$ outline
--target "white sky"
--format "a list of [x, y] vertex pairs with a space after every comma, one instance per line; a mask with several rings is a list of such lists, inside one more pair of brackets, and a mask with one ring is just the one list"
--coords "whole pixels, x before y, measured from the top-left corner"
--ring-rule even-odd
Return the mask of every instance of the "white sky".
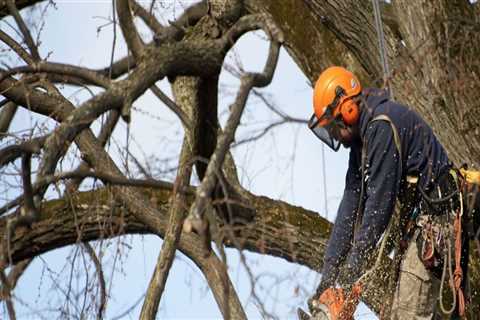
[[[254, 193], [285, 201], [325, 214], [322, 168], [322, 145], [304, 125], [281, 126], [254, 143], [236, 148], [234, 152], [242, 184]], [[111, 17], [111, 1], [57, 1], [57, 10], [50, 9], [41, 33], [41, 55], [51, 61], [78, 64], [92, 68], [103, 67], [109, 64], [112, 45], [112, 26], [106, 26], [97, 35], [97, 28], [106, 23], [105, 17]], [[108, 304], [106, 318], [110, 319], [122, 313], [145, 293], [162, 241], [152, 236], [119, 238], [110, 242], [110, 253], [115, 251], [119, 241], [123, 242], [120, 261], [115, 264], [117, 272], [112, 283], [111, 274], [114, 256], [109, 253], [103, 261], [110, 261], [105, 269], [108, 285], [112, 284], [112, 294]], [[318, 283], [319, 276], [311, 271], [276, 258], [247, 254], [249, 264], [256, 276], [264, 275], [256, 288], [262, 298], [269, 296], [266, 300], [268, 310], [273, 311], [282, 319], [295, 317], [292, 311], [302, 305]], [[177, 255], [161, 304], [159, 319], [207, 319], [220, 318], [220, 313], [201, 274], [185, 256]], [[149, 156], [163, 157], [176, 155], [180, 147], [181, 129], [179, 122], [162, 104], [149, 93], [136, 102], [130, 132], [132, 139], [138, 142], [144, 153], [132, 141], [130, 148], [142, 162]], [[15, 302], [19, 319], [33, 319], [32, 313], [42, 309], [45, 317], [60, 317], [58, 312], [48, 309], [62, 301], [62, 295], [53, 295], [56, 276], [66, 278], [65, 263], [74, 256], [72, 247], [45, 254], [35, 260], [18, 284], [15, 294], [20, 300]], [[277, 106], [290, 115], [307, 119], [312, 114], [311, 89], [307, 80], [283, 50], [272, 84], [264, 90], [269, 93]], [[328, 191], [328, 218], [334, 219], [343, 188], [348, 156], [345, 149], [335, 153], [325, 148]], [[262, 70], [269, 44], [258, 35], [249, 35], [242, 38], [234, 48], [247, 70]], [[228, 258], [231, 278], [237, 289], [251, 319], [262, 318], [251, 299], [249, 281], [235, 251], [229, 250]], [[277, 118], [255, 99], [249, 99], [241, 124], [263, 123]], [[220, 96], [221, 120], [225, 122], [227, 106], [233, 101], [238, 82], [222, 71], [220, 88], [227, 93]], [[41, 118], [33, 119], [23, 111], [14, 118], [13, 130], [28, 128]], [[114, 133], [115, 141], [124, 146], [126, 139], [126, 126], [121, 122]], [[125, 47], [118, 30], [115, 58], [125, 56]], [[244, 126], [238, 131], [237, 140], [252, 135], [252, 126]], [[167, 9], [166, 18], [173, 20], [173, 1], [163, 1]], [[141, 302], [126, 318], [137, 319], [141, 307]], [[356, 319], [372, 319], [362, 307]], [[119, 164], [120, 157], [113, 143], [110, 148]], [[84, 92], [75, 96], [81, 101], [89, 97]], [[11, 29], [1, 22], [0, 27], [11, 35]], [[169, 93], [168, 83], [162, 80], [161, 87]], [[283, 280], [280, 285], [270, 287], [276, 278]], [[295, 293], [296, 285], [306, 290]], [[190, 1], [174, 2], [187, 5]], [[82, 280], [73, 278], [81, 286]], [[232, 52], [226, 61], [232, 61]], [[181, 10], [175, 9], [176, 16]]]

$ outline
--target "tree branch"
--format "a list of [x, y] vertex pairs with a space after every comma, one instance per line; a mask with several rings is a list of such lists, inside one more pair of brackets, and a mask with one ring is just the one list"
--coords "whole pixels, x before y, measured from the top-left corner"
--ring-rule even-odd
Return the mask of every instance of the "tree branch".
[[8, 131], [8, 129], [16, 113], [17, 109], [18, 108], [16, 104], [11, 102], [7, 102], [5, 106], [1, 107], [0, 116], [0, 142], [7, 135]]
[[103, 316], [106, 305], [106, 297], [107, 299], [106, 288], [105, 279], [102, 266], [93, 248], [88, 242], [84, 242], [83, 245], [84, 248], [94, 264], [96, 272], [100, 286], [100, 301], [98, 309], [97, 319], [103, 319]]
[[19, 27], [22, 34], [27, 45], [34, 60], [39, 61], [40, 57], [37, 46], [34, 42], [28, 29], [15, 4], [15, 0], [6, 0], [6, 4], [11, 14]]
[[250, 73], [242, 76], [240, 88], [235, 101], [231, 108], [231, 113], [228, 120], [225, 129], [219, 138], [215, 151], [210, 159], [205, 176], [201, 184], [196, 193], [196, 200], [190, 210], [189, 217], [186, 222], [186, 229], [189, 230], [193, 227], [199, 229], [200, 234], [204, 232], [202, 226], [203, 214], [208, 200], [216, 183], [217, 179], [215, 173], [219, 171], [222, 165], [229, 146], [232, 142], [250, 91], [254, 86], [261, 87], [268, 85], [272, 79], [278, 58], [280, 47], [280, 43], [278, 39], [282, 38], [280, 33], [275, 32], [275, 35], [280, 35], [278, 38], [274, 38], [271, 43], [268, 58], [263, 73], [259, 74]]
[[179, 162], [179, 168], [173, 190], [172, 198], [170, 200], [171, 205], [168, 211], [169, 220], [167, 229], [161, 251], [158, 258], [153, 275], [150, 281], [142, 308], [140, 319], [155, 319], [160, 301], [169, 273], [175, 254], [182, 228], [183, 222], [186, 216], [186, 207], [185, 209], [186, 197], [184, 193], [178, 193], [177, 189], [182, 190], [188, 187], [191, 177], [192, 163], [189, 158], [192, 156], [192, 150], [188, 142], [186, 137], [183, 144]]
[[[105, 123], [102, 127], [100, 132], [98, 136], [98, 143], [104, 147], [109, 139], [119, 119], [120, 115], [119, 110], [112, 110], [109, 114]], [[66, 183], [66, 190], [72, 193], [76, 191], [80, 185], [84, 178], [74, 178]], [[87, 162], [83, 161], [82, 162], [75, 171], [82, 170], [88, 170], [89, 166]]]
[[7, 278], [3, 269], [1, 269], [0, 272], [0, 280], [2, 284], [2, 299], [0, 299], [6, 301], [7, 310], [10, 320], [16, 320], [16, 315], [12, 300], [11, 293], [11, 286]]
[[1, 30], [0, 31], [0, 40], [10, 47], [13, 50], [18, 54], [18, 56], [22, 58], [27, 64], [31, 64], [35, 62], [35, 61], [32, 57], [27, 51], [23, 49], [24, 48], [6, 33]]
[[161, 32], [155, 35], [155, 41], [158, 45], [171, 42], [178, 41], [184, 36], [184, 28], [195, 25], [201, 18], [207, 14], [207, 0], [203, 0], [186, 9], [182, 15], [175, 21], [170, 23], [170, 27], [164, 27]]
[[[120, 201], [110, 202], [119, 189], [108, 187], [72, 195], [70, 201], [63, 199], [48, 201], [42, 204], [39, 221], [33, 225], [31, 230], [17, 229], [11, 240], [11, 256], [14, 263], [29, 257], [34, 257], [48, 251], [82, 241], [89, 241], [118, 236], [122, 234], [149, 233], [158, 234], [135, 217], [130, 210], [125, 210]], [[330, 223], [316, 213], [278, 201], [259, 196], [253, 196], [248, 200], [257, 213], [254, 220], [249, 224], [235, 226], [233, 229], [241, 248], [262, 254], [270, 254], [297, 263], [305, 265], [314, 270], [321, 270], [323, 254], [330, 231]], [[173, 186], [163, 189], [128, 189], [130, 194], [139, 192], [145, 195], [156, 209], [156, 220], [158, 229], [163, 235], [168, 226], [168, 213]], [[182, 233], [181, 238], [186, 242], [195, 239], [197, 253], [201, 253], [198, 236]], [[0, 222], [0, 243], [5, 240], [5, 217]], [[193, 198], [189, 195], [187, 206], [191, 204]], [[225, 239], [227, 245], [234, 246], [230, 240]], [[219, 233], [226, 234], [221, 227]]]
[[140, 37], [138, 33], [132, 17], [130, 5], [130, 0], [117, 0], [117, 12], [120, 24], [121, 29], [125, 40], [129, 49], [132, 53], [136, 61], [139, 59], [143, 52], [144, 46]]
[[153, 85], [150, 89], [155, 95], [155, 96], [163, 102], [168, 108], [178, 116], [182, 123], [186, 128], [191, 128], [191, 124], [185, 112], [177, 106], [177, 104], [173, 101], [155, 85]]
[[98, 72], [84, 68], [79, 67], [72, 65], [58, 63], [48, 62], [37, 62], [39, 63], [34, 63], [28, 66], [24, 66], [13, 68], [3, 72], [0, 77], [0, 83], [6, 78], [16, 74], [23, 73], [52, 73], [52, 74], [69, 76], [83, 80], [87, 84], [96, 85], [101, 87], [106, 88], [110, 87], [111, 81]]
[[0, 150], [0, 167], [2, 167], [9, 163], [26, 153], [31, 153], [35, 154], [40, 152], [41, 148], [45, 142], [47, 136], [43, 136], [41, 137], [35, 138], [19, 144], [9, 146], [5, 148]]
[[116, 79], [122, 76], [129, 71], [133, 69], [137, 66], [137, 64], [134, 58], [130, 55], [127, 56], [115, 62], [106, 68], [95, 70], [100, 73], [104, 76], [106, 77], [110, 77], [112, 79]]
[[136, 0], [130, 0], [130, 3], [132, 7], [134, 15], [138, 15], [144, 22], [155, 34], [160, 34], [163, 30], [164, 28], [157, 20], [154, 15], [149, 12], [135, 1]]

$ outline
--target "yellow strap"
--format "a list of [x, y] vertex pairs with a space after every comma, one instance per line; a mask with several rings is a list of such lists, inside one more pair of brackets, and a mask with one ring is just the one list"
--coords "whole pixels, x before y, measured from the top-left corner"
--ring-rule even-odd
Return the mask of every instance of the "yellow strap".
[[480, 185], [480, 171], [472, 170], [467, 170], [462, 168], [461, 167], [460, 172], [467, 182], [473, 184]]

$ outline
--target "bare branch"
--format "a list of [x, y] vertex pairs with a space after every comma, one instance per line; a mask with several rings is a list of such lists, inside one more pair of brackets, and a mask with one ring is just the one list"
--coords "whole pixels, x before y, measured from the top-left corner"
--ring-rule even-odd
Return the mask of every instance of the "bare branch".
[[[188, 225], [189, 222], [191, 226], [198, 225], [202, 225], [202, 218], [207, 202], [216, 183], [216, 177], [215, 172], [219, 171], [223, 163], [224, 158], [229, 146], [233, 140], [237, 128], [250, 91], [254, 86], [261, 87], [268, 85], [273, 77], [273, 73], [275, 69], [280, 49], [280, 44], [277, 39], [273, 39], [270, 46], [269, 55], [263, 73], [259, 74], [255, 73], [248, 73], [242, 76], [240, 88], [235, 101], [231, 108], [231, 113], [229, 117], [225, 128], [223, 132], [219, 137], [215, 152], [210, 159], [205, 176], [201, 184], [196, 193], [196, 199], [190, 210], [189, 219], [188, 217], [186, 228], [191, 229]], [[252, 25], [257, 20], [249, 20]]]
[[135, 1], [136, 0], [130, 0], [130, 3], [132, 7], [134, 15], [138, 15], [144, 22], [155, 34], [160, 34], [163, 30], [164, 28], [157, 20], [154, 15], [149, 12]]
[[97, 319], [103, 319], [104, 310], [105, 310], [107, 294], [106, 293], [106, 288], [105, 279], [102, 266], [93, 248], [88, 242], [83, 242], [83, 246], [92, 260], [94, 264], [100, 286], [100, 301], [98, 309]]
[[18, 108], [16, 104], [11, 102], [7, 102], [5, 106], [1, 107], [0, 116], [0, 141], [6, 136], [11, 122], [13, 119]]
[[[108, 116], [106, 122], [102, 127], [100, 132], [98, 136], [98, 142], [104, 147], [109, 139], [118, 121], [120, 114], [118, 110], [112, 110]], [[74, 178], [66, 183], [66, 190], [71, 193], [74, 193], [78, 188], [83, 180], [83, 178]], [[83, 161], [77, 168], [75, 171], [88, 170], [89, 166], [88, 163]]]
[[155, 35], [155, 42], [159, 45], [165, 43], [176, 41], [180, 40], [184, 35], [184, 28], [194, 25], [204, 16], [207, 14], [208, 9], [207, 0], [204, 0], [198, 3], [197, 3], [186, 9], [184, 13], [175, 21], [170, 21], [170, 26], [163, 28], [160, 33]]
[[29, 81], [23, 79], [21, 80], [16, 80], [11, 77], [0, 82], [0, 90], [1, 94], [11, 101], [30, 110], [50, 117], [58, 121], [67, 116], [66, 108], [67, 110], [67, 104], [56, 97], [34, 89], [28, 85]]
[[37, 45], [35, 44], [31, 35], [17, 8], [14, 0], [6, 0], [6, 4], [11, 14], [14, 18], [20, 30], [29, 49], [31, 54], [36, 61], [40, 60], [40, 54], [39, 56]]
[[40, 62], [38, 63], [33, 63], [32, 65], [13, 68], [3, 72], [0, 77], [0, 83], [6, 78], [13, 75], [21, 73], [52, 73], [58, 75], [62, 75], [74, 77], [84, 81], [88, 84], [96, 85], [104, 88], [108, 88], [112, 82], [96, 71], [83, 68], [72, 65], [57, 63], [49, 62]]
[[112, 79], [116, 79], [120, 77], [129, 71], [135, 68], [136, 64], [135, 60], [132, 56], [128, 55], [128, 56], [123, 58], [119, 60], [107, 67], [102, 69], [97, 70], [97, 72], [101, 73], [103, 76], [108, 77]]
[[262, 14], [254, 14], [241, 17], [223, 36], [222, 39], [225, 51], [229, 50], [239, 38], [247, 32], [262, 29], [274, 39], [279, 42], [283, 44], [284, 38], [282, 33], [266, 15]]
[[32, 220], [28, 222], [33, 222], [38, 216], [37, 209], [34, 202], [34, 197], [32, 185], [31, 180], [31, 153], [24, 153], [22, 156], [22, 168], [23, 194], [24, 200], [23, 211], [22, 216], [30, 220]]
[[27, 259], [20, 261], [16, 263], [12, 270], [9, 272], [7, 280], [10, 285], [12, 291], [15, 287], [20, 277], [30, 264], [32, 262], [33, 258], [30, 259]]
[[176, 190], [182, 190], [188, 187], [191, 177], [192, 163], [189, 159], [193, 153], [186, 137], [184, 141], [180, 157], [180, 162], [176, 180], [174, 186], [173, 193], [170, 201], [172, 206], [169, 209], [169, 221], [162, 248], [157, 261], [154, 272], [149, 284], [140, 317], [140, 319], [155, 319], [162, 294], [171, 268], [182, 229], [183, 222], [186, 216], [186, 210], [185, 206], [186, 200], [185, 194], [179, 193]]
[[[102, 180], [106, 184], [139, 187], [162, 188], [171, 188], [173, 183], [151, 179], [131, 179], [110, 175], [112, 174], [94, 172], [86, 169], [84, 166], [79, 166], [78, 170], [52, 175], [47, 175], [38, 179], [32, 186], [32, 194], [37, 194], [47, 186], [58, 181], [69, 179], [78, 179], [82, 180], [86, 178], [94, 178]], [[23, 203], [23, 196], [20, 196], [6, 204], [0, 208], [0, 215], [1, 215], [18, 205]], [[188, 189], [179, 189], [179, 192], [187, 194], [192, 194], [194, 190]]]
[[168, 108], [178, 116], [182, 123], [186, 128], [191, 128], [191, 124], [185, 112], [177, 106], [177, 104], [172, 100], [155, 85], [153, 85], [150, 89], [155, 95], [158, 99], [160, 99]]
[[23, 49], [23, 47], [19, 44], [12, 38], [6, 33], [1, 30], [0, 31], [0, 40], [6, 44], [20, 56], [27, 64], [31, 64], [35, 62], [35, 61], [32, 57], [27, 51]]
[[0, 167], [1, 167], [13, 161], [25, 153], [33, 153], [35, 154], [40, 152], [42, 146], [45, 142], [47, 136], [43, 136], [41, 137], [35, 138], [19, 144], [9, 146], [5, 148], [0, 150]]
[[138, 60], [143, 52], [144, 46], [142, 41], [138, 33], [132, 17], [130, 4], [130, 0], [119, 0], [116, 2], [117, 12], [121, 29], [125, 40], [127, 44], [129, 49], [132, 53], [136, 60]]
[[11, 293], [11, 286], [7, 278], [3, 269], [1, 270], [0, 271], [0, 279], [2, 283], [2, 298], [6, 303], [7, 309], [9, 316], [10, 320], [14, 320], [16, 319], [16, 315], [12, 300]]

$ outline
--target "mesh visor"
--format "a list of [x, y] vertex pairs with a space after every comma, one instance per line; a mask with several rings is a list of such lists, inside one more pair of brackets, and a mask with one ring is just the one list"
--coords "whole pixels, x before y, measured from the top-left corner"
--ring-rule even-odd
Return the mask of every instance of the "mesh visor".
[[335, 121], [332, 121], [328, 124], [324, 126], [319, 126], [319, 121], [314, 114], [310, 119], [308, 125], [312, 131], [317, 137], [334, 151], [338, 151], [341, 143], [331, 134], [334, 132], [336, 126]]

